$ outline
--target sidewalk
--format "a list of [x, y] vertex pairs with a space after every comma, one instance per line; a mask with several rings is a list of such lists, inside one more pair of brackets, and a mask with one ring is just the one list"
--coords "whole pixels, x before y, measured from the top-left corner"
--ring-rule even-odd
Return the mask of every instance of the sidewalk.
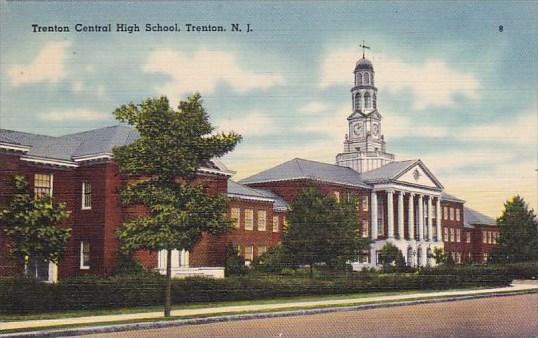
[[[450, 300], [464, 297], [478, 297], [500, 295], [505, 293], [530, 292], [538, 292], [538, 281], [515, 281], [511, 286], [505, 287], [475, 290], [469, 290], [447, 291], [384, 296], [315, 301], [309, 301], [286, 303], [230, 306], [177, 310], [173, 310], [171, 315], [177, 319], [184, 318], [190, 318], [198, 316], [210, 316], [259, 312], [268, 312], [301, 309], [309, 309], [323, 307], [353, 306], [364, 304], [377, 304], [410, 301], [416, 301], [436, 299]], [[102, 324], [108, 323], [155, 319], [159, 320], [164, 318], [162, 312], [143, 313], [78, 317], [59, 319], [39, 320], [0, 322], [0, 336], [3, 330], [18, 330], [44, 329], [58, 326]]]

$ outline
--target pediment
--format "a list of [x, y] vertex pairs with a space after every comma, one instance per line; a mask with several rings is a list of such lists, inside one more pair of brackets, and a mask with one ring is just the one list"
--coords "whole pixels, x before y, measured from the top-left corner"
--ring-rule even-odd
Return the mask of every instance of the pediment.
[[416, 185], [426, 187], [428, 188], [443, 189], [442, 185], [426, 166], [419, 160], [404, 171], [394, 178], [395, 181], [400, 183]]

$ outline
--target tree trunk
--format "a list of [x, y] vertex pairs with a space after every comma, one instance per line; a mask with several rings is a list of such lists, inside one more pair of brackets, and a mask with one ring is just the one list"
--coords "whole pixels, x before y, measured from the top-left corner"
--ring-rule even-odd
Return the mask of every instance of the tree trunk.
[[314, 275], [313, 274], [313, 267], [314, 263], [311, 262], [310, 265], [310, 279], [313, 279]]
[[167, 250], [166, 274], [166, 279], [167, 279], [166, 283], [165, 294], [164, 317], [170, 317], [171, 313], [171, 288], [172, 284], [171, 271], [171, 250]]

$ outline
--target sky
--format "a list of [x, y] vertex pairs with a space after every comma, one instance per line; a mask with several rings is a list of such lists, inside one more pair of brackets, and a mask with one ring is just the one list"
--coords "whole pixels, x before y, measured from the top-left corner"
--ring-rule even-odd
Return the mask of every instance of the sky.
[[[342, 151], [347, 125], [346, 117], [351, 113], [351, 89], [355, 62], [363, 55], [360, 46], [363, 40], [372, 48], [365, 55], [373, 62], [378, 90], [378, 109], [383, 118], [381, 131], [387, 143], [387, 151], [395, 154], [397, 160], [421, 159], [450, 193], [466, 200], [466, 205], [493, 217], [499, 216], [507, 199], [518, 193], [537, 211], [538, 200], [538, 6], [536, 2], [387, 2], [198, 2], [86, 1], [20, 2], [0, 0], [0, 128], [50, 135], [59, 135], [117, 124], [111, 113], [116, 107], [130, 102], [139, 103], [145, 98], [166, 95], [174, 106], [182, 99], [197, 91], [201, 93], [212, 123], [221, 131], [233, 130], [243, 135], [243, 142], [222, 160], [236, 173], [233, 179], [240, 179], [296, 157], [334, 163], [336, 154]], [[186, 24], [222, 26], [225, 32], [187, 32]], [[177, 24], [181, 32], [145, 32], [145, 24], [169, 26]], [[112, 25], [112, 32], [75, 32], [77, 26]], [[33, 26], [68, 26], [70, 32], [34, 32]], [[116, 31], [116, 24], [138, 25], [141, 31], [130, 33]], [[232, 31], [231, 24], [239, 24], [242, 32]]]

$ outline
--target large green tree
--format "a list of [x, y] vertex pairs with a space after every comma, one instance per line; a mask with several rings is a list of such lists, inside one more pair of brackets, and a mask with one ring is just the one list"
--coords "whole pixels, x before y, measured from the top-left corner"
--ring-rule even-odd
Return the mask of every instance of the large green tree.
[[14, 196], [5, 208], [0, 209], [0, 226], [8, 240], [9, 252], [26, 270], [28, 260], [44, 260], [58, 263], [64, 254], [71, 234], [71, 229], [62, 224], [69, 216], [64, 203], [55, 203], [50, 195], [46, 194], [36, 197], [30, 190], [28, 184], [23, 176], [14, 176], [15, 192]]
[[205, 232], [213, 234], [223, 233], [229, 229], [230, 223], [226, 216], [227, 208], [227, 201], [224, 195], [211, 195], [202, 186], [195, 184], [196, 174], [199, 168], [213, 158], [221, 156], [232, 150], [241, 139], [240, 135], [233, 133], [215, 133], [198, 93], [179, 103], [177, 110], [172, 109], [166, 97], [148, 99], [137, 105], [133, 104], [124, 105], [113, 111], [116, 118], [133, 126], [138, 132], [140, 136], [134, 143], [113, 149], [115, 160], [119, 166], [121, 174], [128, 178], [129, 184], [122, 189], [120, 196], [124, 205], [143, 205], [147, 211], [144, 215], [128, 220], [122, 224], [117, 233], [123, 253], [129, 253], [138, 250], [167, 250], [165, 301], [164, 314], [170, 317], [171, 301], [171, 249], [191, 250]]
[[500, 230], [500, 235], [491, 257], [493, 261], [509, 263], [534, 260], [538, 260], [538, 225], [536, 222], [536, 216], [533, 209], [529, 209], [525, 200], [518, 195], [509, 200], [504, 203], [504, 210], [502, 214], [497, 220], [497, 224]]
[[311, 279], [313, 275], [313, 268], [315, 264], [324, 263], [328, 266], [334, 268], [343, 266], [349, 261], [353, 261], [357, 259], [361, 251], [368, 247], [368, 241], [360, 237], [358, 229], [359, 223], [356, 199], [343, 199], [339, 203], [333, 196], [323, 194], [312, 185], [300, 191], [295, 200], [291, 203], [288, 215], [288, 226], [285, 231], [282, 244], [286, 253], [291, 256], [291, 260], [296, 264], [309, 265]]

